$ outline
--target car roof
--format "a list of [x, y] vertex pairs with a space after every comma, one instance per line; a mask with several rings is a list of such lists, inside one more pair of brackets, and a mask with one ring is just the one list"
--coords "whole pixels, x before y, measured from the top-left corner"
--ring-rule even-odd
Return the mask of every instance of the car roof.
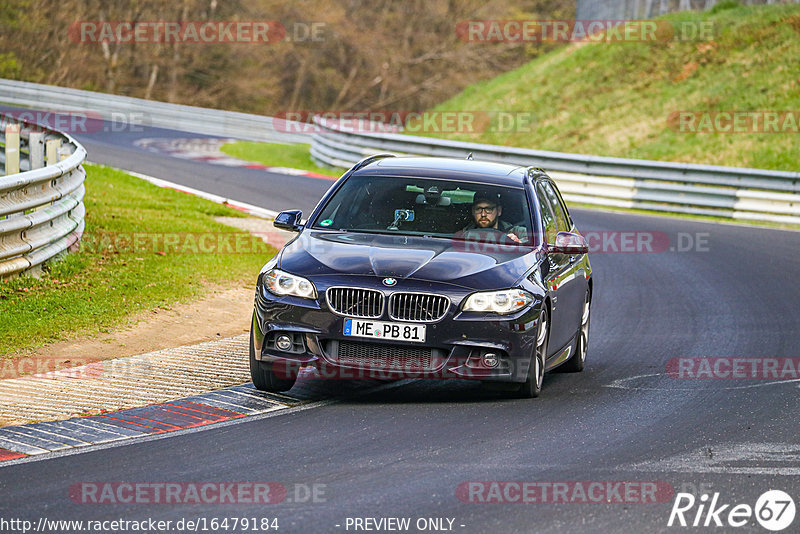
[[409, 156], [407, 157], [386, 157], [371, 162], [356, 170], [353, 175], [416, 177], [421, 178], [432, 178], [521, 187], [527, 174], [527, 168], [522, 166], [474, 160], [434, 157], [423, 157]]

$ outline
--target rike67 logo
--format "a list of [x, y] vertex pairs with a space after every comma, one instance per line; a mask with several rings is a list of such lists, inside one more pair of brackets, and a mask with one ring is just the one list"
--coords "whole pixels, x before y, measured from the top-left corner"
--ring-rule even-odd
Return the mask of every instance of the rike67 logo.
[[721, 502], [719, 493], [714, 493], [712, 497], [704, 493], [698, 500], [692, 493], [678, 493], [675, 498], [667, 526], [696, 527], [742, 527], [752, 524], [753, 519], [765, 529], [775, 532], [782, 531], [794, 523], [796, 511], [795, 503], [791, 496], [782, 490], [771, 490], [762, 494], [757, 500], [753, 508], [748, 504], [731, 504]]

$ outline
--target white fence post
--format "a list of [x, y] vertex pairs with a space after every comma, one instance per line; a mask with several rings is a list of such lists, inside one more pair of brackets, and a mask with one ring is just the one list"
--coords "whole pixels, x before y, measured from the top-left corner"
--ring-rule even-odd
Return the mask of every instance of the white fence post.
[[8, 124], [5, 129], [5, 174], [8, 175], [16, 174], [20, 172], [20, 129], [18, 124]]
[[46, 157], [47, 165], [53, 165], [58, 163], [58, 151], [61, 146], [61, 139], [49, 139], [46, 143]]
[[40, 132], [33, 132], [29, 134], [29, 140], [28, 145], [30, 164], [30, 169], [34, 170], [45, 166], [44, 151], [44, 134]]

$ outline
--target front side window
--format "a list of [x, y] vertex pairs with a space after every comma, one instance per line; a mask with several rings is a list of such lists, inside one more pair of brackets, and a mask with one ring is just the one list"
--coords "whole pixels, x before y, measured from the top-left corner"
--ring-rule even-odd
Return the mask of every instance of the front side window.
[[550, 205], [550, 201], [546, 194], [543, 191], [541, 185], [536, 187], [536, 191], [541, 210], [542, 222], [544, 227], [547, 240], [549, 244], [555, 243], [556, 235], [559, 230]]
[[559, 231], [570, 231], [571, 226], [560, 199], [550, 183], [544, 181], [542, 184], [543, 189], [549, 200], [554, 212]]
[[356, 176], [348, 179], [327, 203], [313, 223], [311, 228], [356, 232], [395, 234], [400, 235], [474, 239], [483, 235], [489, 240], [511, 244], [531, 244], [532, 235], [529, 207], [524, 189], [436, 179], [375, 176]]

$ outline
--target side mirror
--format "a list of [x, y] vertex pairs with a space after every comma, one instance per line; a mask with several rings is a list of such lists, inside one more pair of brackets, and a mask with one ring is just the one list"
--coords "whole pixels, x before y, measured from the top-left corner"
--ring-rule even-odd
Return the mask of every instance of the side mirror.
[[301, 224], [302, 214], [302, 210], [287, 210], [278, 214], [273, 223], [276, 228], [289, 231], [299, 232], [303, 229], [303, 225]]
[[548, 253], [559, 253], [571, 255], [588, 253], [588, 244], [582, 235], [575, 233], [561, 231], [557, 233], [555, 243], [548, 246]]

